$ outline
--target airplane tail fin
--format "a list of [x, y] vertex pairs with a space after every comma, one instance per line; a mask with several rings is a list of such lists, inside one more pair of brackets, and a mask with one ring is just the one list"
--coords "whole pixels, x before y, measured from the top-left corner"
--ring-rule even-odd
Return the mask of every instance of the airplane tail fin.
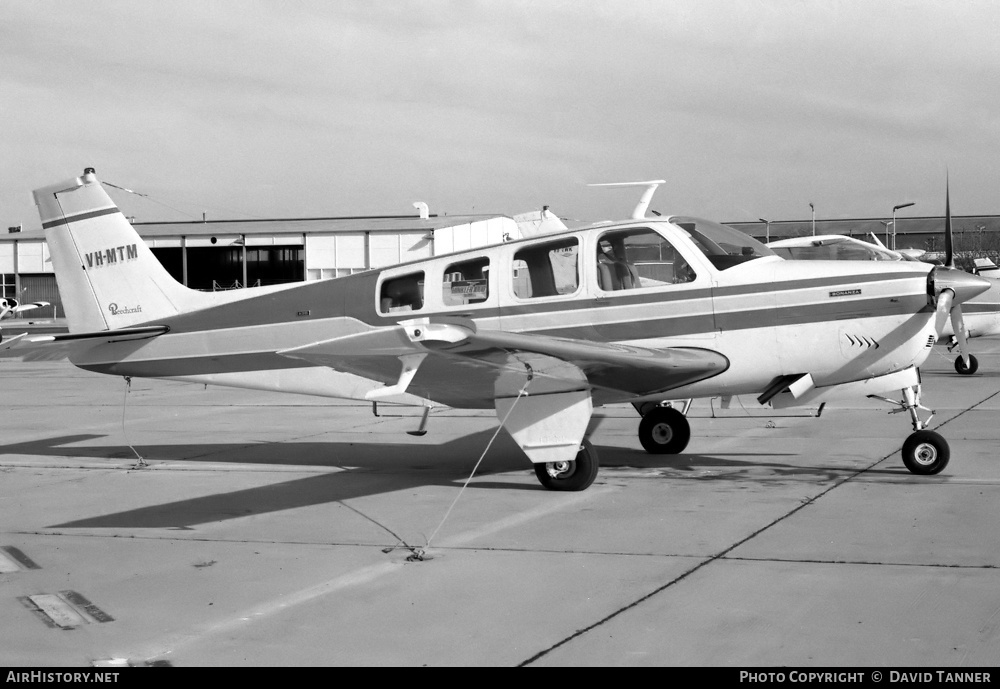
[[187, 288], [176, 281], [163, 267], [105, 191], [91, 168], [87, 168], [83, 176], [33, 191], [38, 208], [71, 332], [109, 330], [146, 323], [209, 305], [211, 296]]

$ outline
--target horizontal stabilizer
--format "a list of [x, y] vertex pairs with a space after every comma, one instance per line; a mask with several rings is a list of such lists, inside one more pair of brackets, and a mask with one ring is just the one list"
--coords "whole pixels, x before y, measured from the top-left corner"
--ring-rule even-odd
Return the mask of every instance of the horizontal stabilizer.
[[22, 334], [0, 342], [0, 357], [5, 358], [25, 357], [35, 359], [49, 359], [66, 357], [75, 347], [85, 344], [89, 346], [117, 342], [145, 339], [162, 335], [170, 329], [166, 326], [146, 326], [140, 327], [77, 333], [44, 334], [34, 335]]

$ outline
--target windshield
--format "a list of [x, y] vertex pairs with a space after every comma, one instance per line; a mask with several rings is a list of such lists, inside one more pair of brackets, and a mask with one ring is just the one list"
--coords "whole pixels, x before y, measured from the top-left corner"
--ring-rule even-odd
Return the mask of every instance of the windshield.
[[739, 264], [762, 257], [776, 255], [773, 251], [761, 242], [734, 228], [703, 219], [687, 217], [674, 217], [669, 220], [675, 225], [684, 230], [716, 268], [724, 270]]

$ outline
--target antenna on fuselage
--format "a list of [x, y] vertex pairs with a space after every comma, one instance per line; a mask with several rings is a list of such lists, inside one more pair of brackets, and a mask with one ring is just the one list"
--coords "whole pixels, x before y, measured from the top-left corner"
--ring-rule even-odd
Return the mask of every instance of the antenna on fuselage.
[[614, 183], [594, 183], [586, 185], [593, 187], [635, 187], [637, 186], [646, 187], [639, 202], [635, 207], [631, 216], [632, 219], [643, 219], [652, 197], [656, 189], [660, 184], [664, 184], [666, 180], [653, 180], [649, 181]]

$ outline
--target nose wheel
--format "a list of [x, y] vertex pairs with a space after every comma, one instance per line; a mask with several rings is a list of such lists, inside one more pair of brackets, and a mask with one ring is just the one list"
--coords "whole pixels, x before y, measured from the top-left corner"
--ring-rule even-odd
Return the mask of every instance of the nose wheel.
[[932, 475], [941, 472], [948, 464], [950, 457], [950, 449], [944, 438], [936, 432], [927, 430], [921, 430], [913, 433], [906, 439], [902, 451], [902, 457], [904, 464], [911, 473], [922, 475]]
[[977, 372], [978, 368], [978, 361], [975, 356], [970, 354], [969, 357], [969, 363], [967, 366], [962, 356], [956, 359], [954, 364], [956, 372], [963, 375], [971, 375]]

